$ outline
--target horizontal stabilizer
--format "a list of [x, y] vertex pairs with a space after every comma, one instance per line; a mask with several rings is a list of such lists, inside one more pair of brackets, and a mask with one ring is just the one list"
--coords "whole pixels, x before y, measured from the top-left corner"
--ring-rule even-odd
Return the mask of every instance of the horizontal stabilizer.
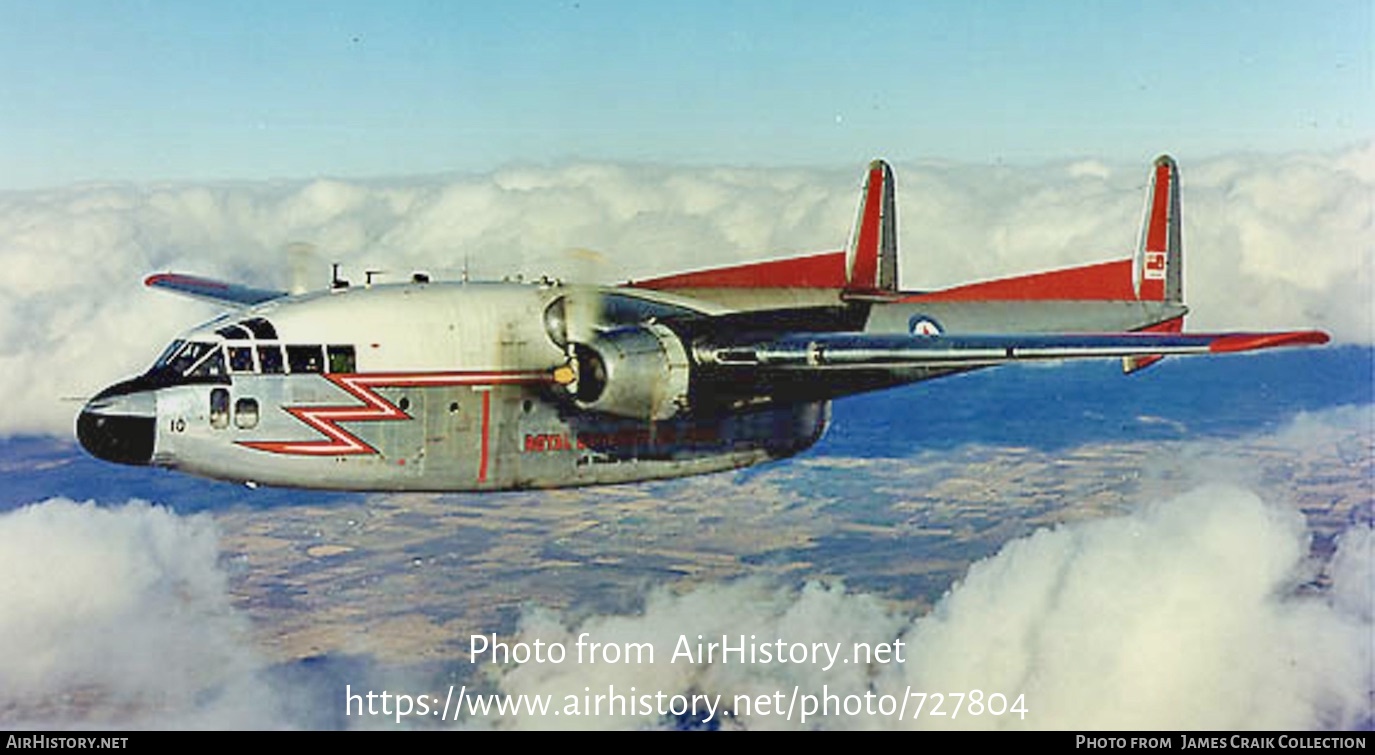
[[903, 302], [994, 301], [1087, 300], [1132, 300], [1136, 298], [1132, 286], [1132, 260], [1114, 261], [961, 285], [948, 289], [904, 296]]
[[[1149, 354], [1123, 357], [1122, 364], [1124, 374], [1133, 374], [1161, 362], [1164, 358], [1164, 354]], [[1136, 332], [1163, 333], [1182, 333], [1184, 326], [1184, 316], [1180, 316], [1146, 327]]]
[[165, 289], [186, 296], [238, 308], [247, 307], [289, 295], [284, 291], [262, 289], [193, 276], [174, 273], [153, 274], [144, 280], [148, 287]]

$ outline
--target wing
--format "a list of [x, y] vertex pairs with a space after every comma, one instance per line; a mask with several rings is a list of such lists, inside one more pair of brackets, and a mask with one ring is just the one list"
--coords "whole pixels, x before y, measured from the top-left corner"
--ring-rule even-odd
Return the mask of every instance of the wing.
[[1330, 340], [1326, 333], [1310, 330], [1285, 332], [1193, 334], [1159, 333], [960, 335], [916, 335], [848, 333], [792, 333], [753, 343], [699, 347], [695, 354], [700, 361], [724, 368], [790, 371], [826, 371], [848, 369], [900, 369], [911, 368], [960, 369], [998, 365], [1017, 361], [1230, 353], [1275, 347], [1321, 344]]
[[288, 292], [256, 288], [193, 276], [173, 273], [163, 273], [150, 276], [144, 280], [146, 285], [153, 288], [162, 288], [187, 296], [237, 308], [244, 308], [275, 299], [287, 296]]

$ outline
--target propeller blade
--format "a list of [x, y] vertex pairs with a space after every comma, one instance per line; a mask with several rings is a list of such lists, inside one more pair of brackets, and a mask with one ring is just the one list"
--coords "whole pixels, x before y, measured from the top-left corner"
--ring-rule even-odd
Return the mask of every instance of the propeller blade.
[[289, 293], [293, 295], [303, 294], [310, 289], [309, 281], [311, 272], [315, 267], [315, 245], [307, 242], [294, 242], [287, 245], [284, 249], [289, 270]]

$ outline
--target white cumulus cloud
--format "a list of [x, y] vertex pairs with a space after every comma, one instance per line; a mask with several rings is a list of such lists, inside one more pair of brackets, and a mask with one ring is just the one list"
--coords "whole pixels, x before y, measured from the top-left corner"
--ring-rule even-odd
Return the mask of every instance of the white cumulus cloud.
[[68, 725], [163, 728], [277, 727], [285, 724], [277, 715], [278, 698], [262, 677], [266, 665], [254, 650], [247, 621], [231, 604], [224, 573], [218, 565], [218, 539], [213, 520], [207, 515], [185, 517], [138, 501], [114, 509], [53, 498], [0, 516], [0, 658], [0, 720], [23, 726]]
[[[1125, 517], [1057, 526], [1008, 543], [997, 555], [975, 564], [928, 615], [912, 619], [866, 595], [815, 584], [783, 592], [755, 580], [706, 585], [681, 595], [655, 591], [637, 616], [600, 616], [567, 622], [544, 610], [527, 615], [517, 641], [546, 640], [574, 648], [578, 637], [611, 644], [653, 643], [655, 664], [529, 663], [500, 671], [497, 682], [505, 693], [552, 695], [553, 711], [590, 694], [719, 696], [716, 721], [726, 727], [762, 728], [1271, 729], [1346, 728], [1370, 723], [1371, 714], [1370, 528], [1361, 524], [1346, 533], [1334, 562], [1332, 591], [1313, 595], [1296, 589], [1314, 577], [1303, 516], [1240, 488], [1215, 484], [1143, 508]], [[695, 646], [699, 635], [707, 642], [832, 644], [848, 656], [855, 643], [904, 642], [903, 663], [825, 666], [824, 660], [748, 665], [735, 656], [706, 663], [670, 660], [681, 636]], [[608, 714], [590, 717], [517, 715], [497, 722], [510, 727], [664, 726], [658, 715], [624, 715], [607, 705]], [[804, 723], [805, 696], [789, 719], [781, 708], [747, 711], [736, 696], [791, 698], [795, 688], [812, 698], [811, 717]], [[993, 703], [1004, 715], [970, 711], [953, 718], [955, 694], [977, 691], [983, 706]], [[909, 691], [925, 693], [926, 714], [901, 721], [892, 713]], [[942, 693], [945, 716], [933, 716], [934, 693]]]
[[[548, 715], [518, 714], [463, 723], [511, 728], [634, 728], [668, 723], [640, 708], [554, 716], [572, 694], [581, 705], [594, 695], [665, 695], [670, 706], [704, 695], [717, 700], [714, 721], [725, 727], [885, 729], [906, 727], [1132, 729], [1336, 729], [1368, 726], [1372, 720], [1372, 533], [1367, 502], [1356, 506], [1329, 562], [1315, 562], [1304, 515], [1290, 502], [1265, 499], [1251, 482], [1202, 485], [1143, 504], [1125, 515], [1046, 527], [973, 564], [927, 614], [915, 615], [896, 603], [837, 584], [782, 585], [757, 578], [647, 588], [639, 611], [597, 615], [575, 597], [564, 609], [528, 608], [507, 643], [559, 643], [569, 652], [563, 662], [480, 667], [466, 683], [484, 693], [552, 696]], [[433, 680], [404, 669], [378, 669], [365, 647], [355, 650], [365, 663], [337, 680], [310, 674], [309, 664], [288, 663], [296, 681], [276, 676], [253, 630], [233, 599], [210, 515], [183, 516], [139, 501], [108, 508], [54, 498], [0, 516], [0, 721], [12, 726], [207, 728], [434, 725], [433, 721], [340, 717], [342, 682], [361, 688], [433, 692]], [[1279, 433], [1248, 440], [1289, 449], [1348, 441], [1353, 427], [1369, 428], [1368, 406], [1303, 415]], [[941, 694], [979, 692], [983, 706], [1002, 705], [1006, 713], [898, 719], [892, 712], [909, 691]], [[736, 647], [783, 644], [805, 660], [754, 665], [702, 652], [723, 640]], [[893, 650], [886, 662], [847, 663], [857, 642]], [[1198, 476], [1232, 475], [1220, 450]], [[802, 698], [790, 719], [782, 712], [795, 689]], [[578, 640], [604, 646], [579, 659]], [[632, 645], [654, 656], [629, 663]], [[818, 645], [837, 648], [837, 660], [815, 653]], [[1368, 458], [1368, 445], [1358, 445], [1352, 464]]]

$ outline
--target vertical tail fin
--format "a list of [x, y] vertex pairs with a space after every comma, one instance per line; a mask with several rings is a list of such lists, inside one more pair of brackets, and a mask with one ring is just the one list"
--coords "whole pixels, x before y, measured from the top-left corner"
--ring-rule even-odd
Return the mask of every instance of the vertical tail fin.
[[889, 165], [883, 160], [875, 160], [870, 164], [846, 258], [846, 292], [858, 294], [890, 293], [898, 290], [896, 216], [893, 174]]
[[1134, 262], [1134, 282], [1137, 298], [1141, 300], [1179, 302], [1183, 301], [1182, 278], [1182, 248], [1178, 168], [1174, 160], [1166, 154], [1155, 160], [1152, 172], [1150, 189], [1147, 196], [1141, 233]]
[[[1152, 169], [1151, 182], [1143, 215], [1143, 222], [1133, 267], [1135, 292], [1139, 300], [1183, 304], [1182, 267], [1182, 246], [1178, 166], [1170, 156], [1162, 155], [1156, 159]], [[1146, 368], [1163, 360], [1163, 355], [1143, 355], [1123, 358], [1123, 371], [1129, 374]], [[1178, 333], [1183, 331], [1184, 316], [1180, 316], [1143, 328], [1143, 332]]]

